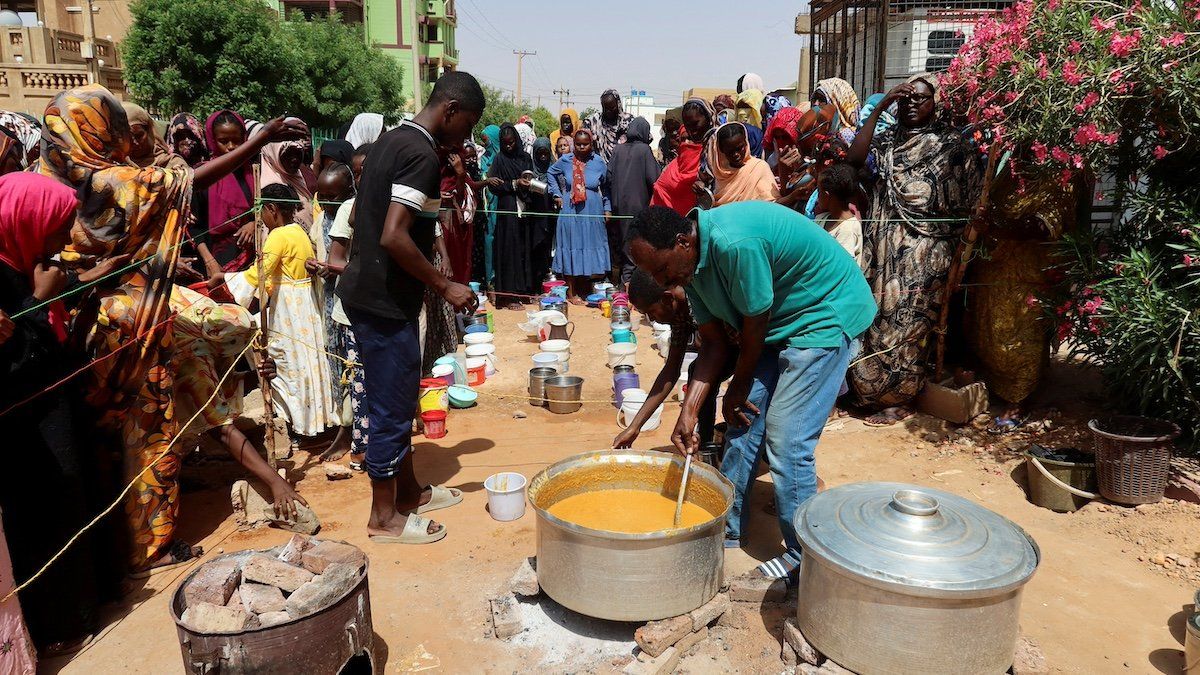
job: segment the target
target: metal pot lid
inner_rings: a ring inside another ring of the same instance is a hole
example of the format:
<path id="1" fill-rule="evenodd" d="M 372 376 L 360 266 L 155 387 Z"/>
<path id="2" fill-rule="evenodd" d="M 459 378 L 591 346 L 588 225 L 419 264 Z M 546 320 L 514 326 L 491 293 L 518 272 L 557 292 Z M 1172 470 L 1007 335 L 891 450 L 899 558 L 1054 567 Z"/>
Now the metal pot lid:
<path id="1" fill-rule="evenodd" d="M 1000 593 L 1026 584 L 1038 566 L 1040 553 L 1036 543 L 1015 523 L 962 497 L 930 488 L 899 483 L 865 482 L 836 487 L 815 495 L 797 510 L 794 522 L 805 555 L 812 555 L 831 564 L 836 569 L 877 587 L 912 595 L 940 597 Z"/>

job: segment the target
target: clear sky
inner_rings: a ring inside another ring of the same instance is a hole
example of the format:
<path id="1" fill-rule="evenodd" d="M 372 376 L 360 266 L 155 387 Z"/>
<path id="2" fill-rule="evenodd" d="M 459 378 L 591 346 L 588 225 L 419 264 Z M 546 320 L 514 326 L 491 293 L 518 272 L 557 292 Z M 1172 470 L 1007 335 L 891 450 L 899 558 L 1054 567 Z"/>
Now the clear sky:
<path id="1" fill-rule="evenodd" d="M 615 0 L 584 2 L 541 0 L 455 0 L 458 14 L 457 44 L 460 52 L 460 67 L 492 86 L 507 90 L 515 89 L 517 57 L 511 53 L 515 48 L 539 53 L 524 59 L 523 97 L 535 104 L 540 93 L 543 105 L 552 110 L 559 104 L 553 89 L 567 87 L 576 108 L 599 107 L 599 93 L 610 87 L 627 94 L 633 86 L 655 96 L 656 103 L 679 105 L 681 91 L 693 87 L 733 87 L 741 74 L 752 71 L 762 76 L 768 89 L 786 87 L 796 80 L 802 39 L 793 32 L 795 15 L 807 9 L 807 1 L 772 0 L 720 2 L 713 0 Z"/>

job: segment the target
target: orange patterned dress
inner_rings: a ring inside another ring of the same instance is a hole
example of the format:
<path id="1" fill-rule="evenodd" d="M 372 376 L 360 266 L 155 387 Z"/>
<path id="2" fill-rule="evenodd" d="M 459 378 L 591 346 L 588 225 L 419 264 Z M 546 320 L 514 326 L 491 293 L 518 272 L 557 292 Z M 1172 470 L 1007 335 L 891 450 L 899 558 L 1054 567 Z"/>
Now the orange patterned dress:
<path id="1" fill-rule="evenodd" d="M 59 94 L 45 110 L 45 139 L 37 170 L 80 191 L 81 204 L 64 259 L 132 254 L 132 260 L 146 263 L 119 276 L 116 283 L 93 288 L 99 307 L 95 323 L 74 327 L 85 334 L 90 359 L 102 359 L 89 371 L 92 379 L 87 388 L 87 401 L 99 411 L 101 426 L 120 433 L 124 449 L 126 478 L 136 482 L 125 508 L 134 539 L 132 562 L 135 569 L 144 568 L 171 546 L 178 509 L 178 477 L 182 448 L 177 446 L 159 459 L 180 430 L 175 407 L 176 381 L 172 366 L 174 338 L 170 301 L 188 205 L 191 201 L 192 171 L 187 168 L 136 167 L 128 160 L 131 141 L 128 121 L 120 103 L 103 86 L 91 85 Z"/>

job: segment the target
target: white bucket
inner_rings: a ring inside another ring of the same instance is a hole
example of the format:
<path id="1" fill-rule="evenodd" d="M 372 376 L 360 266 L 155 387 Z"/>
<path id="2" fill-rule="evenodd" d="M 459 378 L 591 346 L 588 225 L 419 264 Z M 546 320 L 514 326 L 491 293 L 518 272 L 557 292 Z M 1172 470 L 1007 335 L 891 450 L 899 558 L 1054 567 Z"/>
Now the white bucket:
<path id="1" fill-rule="evenodd" d="M 665 333 L 656 335 L 657 346 L 660 354 L 664 359 L 668 355 L 672 336 L 669 330 Z"/>
<path id="2" fill-rule="evenodd" d="M 560 354 L 548 352 L 539 352 L 532 355 L 532 360 L 535 367 L 550 367 L 561 373 L 560 368 Z"/>
<path id="3" fill-rule="evenodd" d="M 637 345 L 633 343 L 614 343 L 606 346 L 607 356 L 607 364 L 611 369 L 619 365 L 627 365 L 636 366 L 636 359 Z"/>
<path id="4" fill-rule="evenodd" d="M 488 509 L 491 516 L 498 521 L 512 521 L 521 518 L 524 514 L 526 506 L 526 491 L 527 481 L 522 474 L 511 472 L 502 472 L 488 477 L 484 482 L 488 497 Z"/>
<path id="5" fill-rule="evenodd" d="M 648 397 L 648 393 L 640 388 L 625 389 L 622 395 L 622 404 L 617 413 L 617 424 L 622 428 L 626 428 L 641 409 Z M 659 427 L 663 410 L 663 404 L 660 405 L 641 428 L 642 432 L 653 431 Z"/>
<path id="6" fill-rule="evenodd" d="M 671 324 L 665 324 L 651 321 L 653 335 L 656 337 L 664 333 L 669 334 L 671 330 Z"/>
<path id="7" fill-rule="evenodd" d="M 431 376 L 435 378 L 441 378 L 448 375 L 453 379 L 455 384 L 459 384 L 454 366 L 447 364 L 437 364 L 439 365 L 434 365 L 431 371 Z M 465 379 L 463 383 L 465 385 Z"/>
<path id="8" fill-rule="evenodd" d="M 481 333 L 469 333 L 464 335 L 463 340 L 464 344 L 469 347 L 474 345 L 489 344 L 493 343 L 495 338 L 495 333 L 483 332 Z"/>
<path id="9" fill-rule="evenodd" d="M 496 374 L 497 369 L 496 364 L 495 345 L 491 343 L 467 345 L 464 352 L 468 358 L 482 358 L 486 360 L 485 373 L 485 377 L 491 377 Z M 492 335 L 488 332 L 487 335 Z"/>
<path id="10" fill-rule="evenodd" d="M 563 339 L 543 340 L 539 346 L 540 351 L 550 353 L 556 353 L 565 354 L 569 359 L 571 344 L 569 340 Z"/>

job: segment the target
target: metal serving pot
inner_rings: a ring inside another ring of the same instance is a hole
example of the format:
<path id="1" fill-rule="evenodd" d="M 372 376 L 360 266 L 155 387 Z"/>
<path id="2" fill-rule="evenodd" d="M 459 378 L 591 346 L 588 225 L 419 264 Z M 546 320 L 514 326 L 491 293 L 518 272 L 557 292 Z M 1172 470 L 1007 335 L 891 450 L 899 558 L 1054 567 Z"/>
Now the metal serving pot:
<path id="1" fill-rule="evenodd" d="M 653 451 L 609 450 L 576 455 L 555 463 L 534 476 L 528 488 L 528 498 L 537 516 L 537 568 L 540 587 L 559 604 L 587 616 L 618 621 L 646 621 L 682 615 L 711 601 L 722 585 L 724 523 L 733 500 L 733 486 L 718 470 L 693 461 L 686 499 L 715 514 L 711 520 L 695 526 L 640 534 L 620 533 L 583 527 L 557 518 L 547 510 L 562 499 L 584 492 L 607 489 L 651 489 L 676 499 L 683 465 L 682 456 Z"/>
<path id="2" fill-rule="evenodd" d="M 1017 639 L 1021 591 L 1039 565 L 1040 552 L 1035 542 L 1015 523 L 968 500 L 942 491 L 897 483 L 855 483 L 821 492 L 799 507 L 793 520 L 803 548 L 797 623 L 809 642 L 840 665 L 863 675 L 923 673 L 1002 673 L 1010 667 Z"/>

